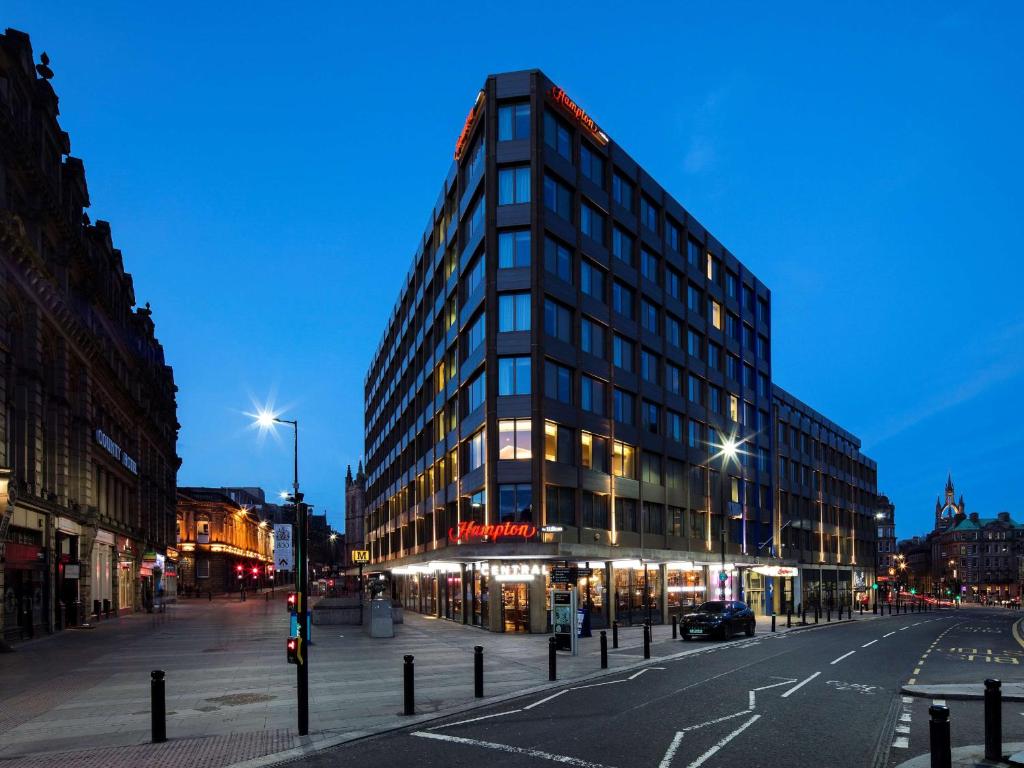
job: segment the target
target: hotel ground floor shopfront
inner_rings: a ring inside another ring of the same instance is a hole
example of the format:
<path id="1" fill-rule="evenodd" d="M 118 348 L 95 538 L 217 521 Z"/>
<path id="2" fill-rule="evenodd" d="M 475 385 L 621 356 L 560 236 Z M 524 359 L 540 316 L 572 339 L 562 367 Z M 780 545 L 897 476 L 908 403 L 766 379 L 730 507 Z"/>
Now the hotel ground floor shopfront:
<path id="1" fill-rule="evenodd" d="M 551 578 L 569 568 L 576 580 L 565 585 L 577 591 L 577 603 L 590 629 L 609 628 L 614 620 L 621 626 L 667 623 L 709 599 L 737 599 L 749 603 L 758 615 L 784 612 L 799 601 L 801 579 L 797 568 L 782 566 L 778 560 L 747 560 L 723 562 L 704 553 L 615 550 L 611 559 L 607 549 L 574 545 L 514 545 L 497 543 L 458 547 L 457 559 L 446 549 L 447 558 L 409 558 L 368 568 L 368 574 L 389 579 L 393 599 L 409 610 L 493 631 L 542 633 L 550 631 L 550 589 L 563 586 Z"/>

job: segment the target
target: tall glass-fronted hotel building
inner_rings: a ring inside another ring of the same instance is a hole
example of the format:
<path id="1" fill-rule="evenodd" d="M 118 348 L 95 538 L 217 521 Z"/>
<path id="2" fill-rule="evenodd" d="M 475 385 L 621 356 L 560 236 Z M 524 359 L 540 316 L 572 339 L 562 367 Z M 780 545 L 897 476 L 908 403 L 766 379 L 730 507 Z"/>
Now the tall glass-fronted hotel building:
<path id="1" fill-rule="evenodd" d="M 779 606 L 793 587 L 781 563 L 773 489 L 770 291 L 606 134 L 573 96 L 535 70 L 490 76 L 475 100 L 455 145 L 455 156 L 365 381 L 368 545 L 375 570 L 391 575 L 396 595 L 408 608 L 499 631 L 545 631 L 552 568 L 570 566 L 593 626 L 663 620 L 686 605 L 719 594 L 745 599 L 760 612 Z M 720 446 L 734 439 L 742 444 L 735 460 L 721 454 Z"/>

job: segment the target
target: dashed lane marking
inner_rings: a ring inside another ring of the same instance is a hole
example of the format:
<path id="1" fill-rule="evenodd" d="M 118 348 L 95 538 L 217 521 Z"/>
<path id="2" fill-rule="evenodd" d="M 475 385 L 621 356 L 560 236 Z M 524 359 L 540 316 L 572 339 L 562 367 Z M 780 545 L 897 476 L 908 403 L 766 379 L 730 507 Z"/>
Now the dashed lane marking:
<path id="1" fill-rule="evenodd" d="M 852 650 L 844 654 L 830 662 L 830 665 L 834 665 L 853 654 L 857 651 Z"/>
<path id="2" fill-rule="evenodd" d="M 814 673 L 799 683 L 782 694 L 780 698 L 786 698 L 821 674 L 821 671 Z"/>
<path id="3" fill-rule="evenodd" d="M 861 646 L 863 648 L 865 648 L 873 644 L 878 642 L 878 639 L 875 639 Z"/>
<path id="4" fill-rule="evenodd" d="M 909 748 L 909 739 L 905 736 L 900 736 L 895 739 L 893 743 L 893 747 L 896 748 L 905 749 Z"/>
<path id="5" fill-rule="evenodd" d="M 883 635 L 883 638 L 886 638 L 895 634 L 897 632 L 893 631 Z"/>

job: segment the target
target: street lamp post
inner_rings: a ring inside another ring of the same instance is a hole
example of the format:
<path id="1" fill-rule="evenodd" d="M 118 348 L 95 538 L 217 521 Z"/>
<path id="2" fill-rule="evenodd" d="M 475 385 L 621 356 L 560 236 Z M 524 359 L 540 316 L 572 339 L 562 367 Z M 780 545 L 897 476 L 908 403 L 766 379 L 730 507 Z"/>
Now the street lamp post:
<path id="1" fill-rule="evenodd" d="M 298 455 L 298 420 L 283 419 L 268 411 L 264 410 L 257 415 L 257 424 L 263 429 L 272 429 L 275 424 L 284 424 L 293 427 L 293 495 L 296 513 L 296 568 L 298 572 L 298 595 L 297 635 L 301 652 L 296 665 L 297 687 L 297 710 L 298 732 L 300 736 L 308 735 L 309 729 L 308 662 L 309 664 L 308 611 L 308 527 L 307 510 L 299 490 Z"/>
<path id="2" fill-rule="evenodd" d="M 722 440 L 721 444 L 716 445 L 709 440 L 708 444 L 708 457 L 704 465 L 706 480 L 706 507 L 708 515 L 708 525 L 710 525 L 712 511 L 711 498 L 711 485 L 710 476 L 712 459 L 721 456 L 723 460 L 722 465 L 723 475 L 731 459 L 735 458 L 738 450 L 738 444 L 734 437 L 729 437 Z M 723 600 L 725 596 L 724 589 L 724 581 L 720 575 L 725 574 L 726 554 L 726 538 L 725 531 L 727 519 L 726 510 L 723 505 L 720 527 L 720 547 L 721 565 L 719 582 Z M 714 455 L 710 454 L 713 446 L 719 448 L 718 453 Z"/>

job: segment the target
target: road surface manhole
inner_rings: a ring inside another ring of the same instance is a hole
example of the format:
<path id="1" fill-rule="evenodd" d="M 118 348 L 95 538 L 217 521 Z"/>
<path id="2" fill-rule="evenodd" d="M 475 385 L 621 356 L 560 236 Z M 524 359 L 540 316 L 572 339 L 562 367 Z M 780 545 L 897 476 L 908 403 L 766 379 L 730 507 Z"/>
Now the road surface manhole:
<path id="1" fill-rule="evenodd" d="M 237 706 L 258 703 L 268 701 L 275 697 L 271 695 L 262 693 L 239 693 L 206 699 L 206 701 L 227 706 Z"/>

